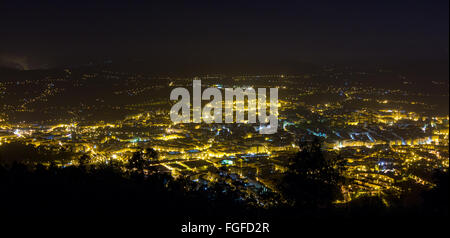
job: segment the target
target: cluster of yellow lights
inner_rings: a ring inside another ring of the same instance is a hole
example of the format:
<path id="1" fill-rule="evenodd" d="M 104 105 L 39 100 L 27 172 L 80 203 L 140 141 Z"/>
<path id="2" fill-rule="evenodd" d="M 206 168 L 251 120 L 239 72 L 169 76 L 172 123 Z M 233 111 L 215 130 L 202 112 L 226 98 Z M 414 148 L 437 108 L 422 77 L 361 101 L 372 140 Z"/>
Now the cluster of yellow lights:
<path id="1" fill-rule="evenodd" d="M 155 138 L 155 139 L 160 140 L 166 141 L 171 140 L 177 139 L 184 138 L 183 136 L 176 134 L 172 134 L 170 135 L 166 135 Z"/>

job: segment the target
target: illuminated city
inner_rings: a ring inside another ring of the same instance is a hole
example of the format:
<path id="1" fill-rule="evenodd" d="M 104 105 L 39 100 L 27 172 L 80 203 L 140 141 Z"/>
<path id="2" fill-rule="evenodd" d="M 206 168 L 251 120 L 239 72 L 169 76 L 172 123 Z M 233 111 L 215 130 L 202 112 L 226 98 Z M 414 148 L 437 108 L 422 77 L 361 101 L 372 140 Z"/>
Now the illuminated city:
<path id="1" fill-rule="evenodd" d="M 178 86 L 191 87 L 193 78 L 162 78 L 153 83 L 146 76 L 107 71 L 94 71 L 87 69 L 68 69 L 45 76 L 44 79 L 2 82 L 3 99 L 12 99 L 3 108 L 1 143 L 20 142 L 48 150 L 73 152 L 72 157 L 56 161 L 60 167 L 78 163 L 78 156 L 88 154 L 92 163 L 127 162 L 134 152 L 147 148 L 154 148 L 160 157 L 151 163 L 162 173 L 169 173 L 174 177 L 182 176 L 201 183 L 215 182 L 223 179 L 219 174 L 224 166 L 229 176 L 226 182 L 241 181 L 244 186 L 239 189 L 251 194 L 263 189 L 277 191 L 275 183 L 288 168 L 288 156 L 298 150 L 297 139 L 304 137 L 318 137 L 322 139 L 326 150 L 341 155 L 348 162 L 346 176 L 355 180 L 345 188 L 345 199 L 337 202 L 346 202 L 363 194 L 401 193 L 412 183 L 421 186 L 434 186 L 424 172 L 436 169 L 448 170 L 448 138 L 449 124 L 448 111 L 439 111 L 448 100 L 448 82 L 430 82 L 430 87 L 447 88 L 440 92 L 438 104 L 424 92 L 413 92 L 406 79 L 398 79 L 399 87 L 390 89 L 363 84 L 364 77 L 370 77 L 369 72 L 344 72 L 331 68 L 314 75 L 254 75 L 229 77 L 221 75 L 199 77 L 211 87 L 276 87 L 280 89 L 279 132 L 272 135 L 259 135 L 260 124 L 173 124 L 169 118 L 169 110 L 173 102 L 167 99 L 170 89 Z M 125 81 L 126 89 L 122 84 L 103 90 L 88 102 L 76 102 L 72 104 L 58 105 L 66 94 L 81 94 L 105 80 Z M 340 85 L 320 84 L 320 77 L 350 77 Z M 29 114 L 43 119 L 34 121 L 23 121 Z M 160 95 L 147 96 L 156 89 Z"/>

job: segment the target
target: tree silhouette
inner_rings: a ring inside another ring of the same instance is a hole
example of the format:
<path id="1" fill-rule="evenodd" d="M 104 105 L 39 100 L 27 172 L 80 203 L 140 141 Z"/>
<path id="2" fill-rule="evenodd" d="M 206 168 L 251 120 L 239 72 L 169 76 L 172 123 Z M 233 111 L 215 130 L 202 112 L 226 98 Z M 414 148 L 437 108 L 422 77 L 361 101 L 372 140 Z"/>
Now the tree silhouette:
<path id="1" fill-rule="evenodd" d="M 343 160 L 339 157 L 332 159 L 326 158 L 321 148 L 321 143 L 319 139 L 315 138 L 312 142 L 301 142 L 299 145 L 300 151 L 291 159 L 289 169 L 279 185 L 279 188 L 282 193 L 284 198 L 291 202 L 296 208 L 311 209 L 324 208 L 331 207 L 332 203 L 341 196 L 340 186 L 344 180 L 341 174 L 343 169 Z"/>
<path id="2" fill-rule="evenodd" d="M 435 184 L 434 188 L 428 191 L 423 192 L 422 196 L 424 199 L 424 203 L 425 213 L 437 215 L 441 215 L 448 216 L 449 189 L 449 171 L 444 172 L 436 170 L 433 175 L 433 180 Z"/>
<path id="3" fill-rule="evenodd" d="M 153 160 L 157 160 L 159 156 L 157 152 L 152 148 L 146 148 L 145 151 L 145 157 L 150 159 Z"/>
<path id="4" fill-rule="evenodd" d="M 85 167 L 90 161 L 90 157 L 88 155 L 84 154 L 83 154 L 79 159 L 78 161 L 81 168 L 85 168 Z"/>
<path id="5" fill-rule="evenodd" d="M 148 167 L 149 163 L 149 161 L 148 160 L 144 158 L 142 151 L 137 151 L 133 153 L 133 154 L 129 160 L 128 159 L 127 169 L 131 170 L 135 170 L 139 172 L 143 172 L 144 169 Z"/>

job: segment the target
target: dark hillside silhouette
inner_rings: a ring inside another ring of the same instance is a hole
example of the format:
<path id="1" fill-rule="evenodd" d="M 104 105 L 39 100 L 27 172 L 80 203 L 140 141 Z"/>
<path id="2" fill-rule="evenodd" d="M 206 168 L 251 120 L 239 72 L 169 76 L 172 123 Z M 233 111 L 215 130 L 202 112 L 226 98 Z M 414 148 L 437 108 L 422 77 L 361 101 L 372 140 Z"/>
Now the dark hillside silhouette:
<path id="1" fill-rule="evenodd" d="M 257 199 L 246 195 L 235 188 L 222 182 L 203 185 L 183 178 L 175 179 L 167 174 L 156 172 L 150 162 L 156 160 L 158 156 L 152 149 L 136 152 L 125 166 L 115 163 L 91 165 L 89 156 L 81 156 L 77 164 L 66 167 L 58 167 L 55 163 L 45 166 L 37 162 L 24 164 L 20 162 L 5 163 L 6 160 L 2 159 L 3 165 L 0 166 L 0 202 L 3 214 L 19 216 L 24 215 L 59 215 L 63 216 L 84 215 L 132 215 L 157 214 L 164 217 L 210 216 L 217 217 L 309 217 L 332 217 L 336 215 L 347 217 L 355 217 L 372 215 L 383 216 L 448 215 L 448 172 L 435 172 L 435 188 L 420 192 L 424 202 L 411 206 L 403 206 L 401 201 L 393 200 L 388 208 L 380 197 L 362 197 L 344 205 L 337 205 L 332 202 L 340 197 L 340 187 L 345 181 L 342 175 L 343 161 L 340 157 L 328 158 L 321 149 L 321 141 L 315 141 L 300 144 L 300 150 L 291 160 L 291 165 L 280 185 L 282 196 L 270 193 L 263 195 L 266 201 L 277 201 L 269 207 L 260 207 Z"/>

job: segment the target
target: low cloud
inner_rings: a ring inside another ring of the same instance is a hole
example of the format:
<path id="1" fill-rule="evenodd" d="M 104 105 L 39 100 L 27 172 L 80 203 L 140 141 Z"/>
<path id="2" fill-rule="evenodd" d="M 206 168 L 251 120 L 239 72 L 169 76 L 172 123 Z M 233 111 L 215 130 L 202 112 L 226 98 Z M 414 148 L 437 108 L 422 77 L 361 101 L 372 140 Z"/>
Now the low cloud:
<path id="1" fill-rule="evenodd" d="M 0 67 L 4 67 L 17 69 L 22 70 L 29 70 L 30 68 L 28 62 L 28 58 L 24 56 L 19 56 L 4 54 L 0 54 Z"/>

